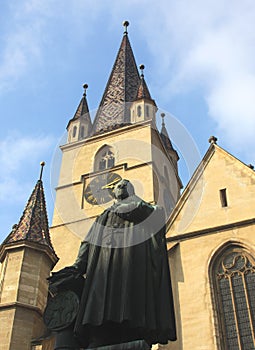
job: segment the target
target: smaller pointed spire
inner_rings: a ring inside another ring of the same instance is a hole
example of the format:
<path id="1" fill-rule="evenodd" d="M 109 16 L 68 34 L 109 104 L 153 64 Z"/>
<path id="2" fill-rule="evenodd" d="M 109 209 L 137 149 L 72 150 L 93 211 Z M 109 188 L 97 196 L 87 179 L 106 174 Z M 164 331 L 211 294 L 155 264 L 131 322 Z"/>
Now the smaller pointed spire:
<path id="1" fill-rule="evenodd" d="M 71 122 L 76 122 L 78 121 L 82 123 L 82 125 L 87 125 L 87 131 L 86 135 L 79 135 L 78 140 L 86 137 L 89 136 L 90 133 L 92 128 L 92 124 L 87 101 L 87 94 L 88 84 L 84 84 L 83 86 L 84 92 L 83 91 L 83 96 L 74 115 L 72 119 L 70 119 L 67 126 L 67 131 L 69 128 L 69 126 L 73 123 Z"/>
<path id="2" fill-rule="evenodd" d="M 89 118 L 91 124 L 91 122 L 90 117 L 88 104 L 87 101 L 87 94 L 88 84 L 84 84 L 83 87 L 84 91 L 83 96 L 74 115 L 74 116 L 69 122 L 69 123 L 74 120 L 80 118 L 81 116 L 85 116 L 88 118 Z"/>
<path id="3" fill-rule="evenodd" d="M 37 243 L 42 244 L 47 246 L 54 252 L 53 246 L 52 246 L 50 238 L 46 205 L 43 186 L 42 179 L 43 168 L 46 162 L 41 162 L 41 167 L 40 176 L 32 193 L 28 201 L 20 220 L 18 224 L 13 225 L 11 233 L 8 236 L 3 243 L 4 244 L 13 243 L 21 241 L 28 241 Z"/>
<path id="4" fill-rule="evenodd" d="M 168 151 L 172 152 L 172 151 L 177 153 L 174 149 L 171 141 L 166 128 L 164 119 L 165 117 L 165 113 L 161 113 L 162 123 L 162 125 L 160 135 L 163 142 L 167 150 Z M 179 157 L 178 158 L 179 160 Z"/>
<path id="5" fill-rule="evenodd" d="M 136 100 L 143 99 L 150 100 L 155 105 L 156 105 L 154 100 L 152 99 L 148 88 L 144 78 L 144 72 L 145 66 L 142 64 L 139 66 L 141 74 L 140 75 L 140 82 L 137 93 Z"/>

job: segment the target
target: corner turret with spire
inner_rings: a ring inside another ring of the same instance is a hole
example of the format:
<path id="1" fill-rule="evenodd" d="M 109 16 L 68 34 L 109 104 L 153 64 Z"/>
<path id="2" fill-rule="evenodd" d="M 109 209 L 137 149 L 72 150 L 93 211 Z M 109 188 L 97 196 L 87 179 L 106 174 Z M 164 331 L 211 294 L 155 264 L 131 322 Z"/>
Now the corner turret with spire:
<path id="1" fill-rule="evenodd" d="M 13 349 L 26 350 L 31 348 L 31 340 L 38 337 L 43 333 L 45 327 L 43 323 L 42 314 L 46 305 L 48 293 L 48 284 L 46 279 L 57 262 L 58 258 L 51 244 L 45 200 L 42 179 L 42 171 L 45 163 L 42 161 L 40 176 L 30 197 L 18 224 L 14 225 L 11 232 L 0 246 L 0 260 L 1 266 L 0 291 L 0 311 L 1 337 L 1 349 Z"/>
<path id="2" fill-rule="evenodd" d="M 156 117 L 157 107 L 155 102 L 151 97 L 150 93 L 144 78 L 144 69 L 145 67 L 142 63 L 139 67 L 141 71 L 140 79 L 140 83 L 138 89 L 135 101 L 132 103 L 131 108 L 131 123 L 135 123 L 140 122 L 147 120 L 152 120 L 156 123 Z"/>

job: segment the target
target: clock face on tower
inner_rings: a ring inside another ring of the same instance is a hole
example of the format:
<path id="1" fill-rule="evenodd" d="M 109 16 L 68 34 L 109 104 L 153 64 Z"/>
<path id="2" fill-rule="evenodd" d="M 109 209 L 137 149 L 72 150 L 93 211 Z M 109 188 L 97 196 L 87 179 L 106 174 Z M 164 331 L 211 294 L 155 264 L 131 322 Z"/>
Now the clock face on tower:
<path id="1" fill-rule="evenodd" d="M 106 203 L 112 200 L 113 198 L 113 188 L 115 184 L 121 180 L 121 176 L 115 173 L 109 173 L 111 172 L 107 173 L 106 173 L 99 175 L 92 179 L 86 187 L 84 193 L 84 197 L 87 202 L 93 205 L 97 205 Z"/>

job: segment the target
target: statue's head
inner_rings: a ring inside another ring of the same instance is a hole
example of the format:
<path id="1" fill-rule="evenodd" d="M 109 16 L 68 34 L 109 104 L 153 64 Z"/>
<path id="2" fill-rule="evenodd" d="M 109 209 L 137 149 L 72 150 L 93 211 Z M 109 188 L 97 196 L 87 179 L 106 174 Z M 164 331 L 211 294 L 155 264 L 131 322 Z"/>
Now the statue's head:
<path id="1" fill-rule="evenodd" d="M 113 191 L 114 193 L 114 197 L 119 200 L 125 199 L 126 198 L 130 196 L 135 194 L 134 187 L 129 180 L 123 179 L 116 184 Z"/>

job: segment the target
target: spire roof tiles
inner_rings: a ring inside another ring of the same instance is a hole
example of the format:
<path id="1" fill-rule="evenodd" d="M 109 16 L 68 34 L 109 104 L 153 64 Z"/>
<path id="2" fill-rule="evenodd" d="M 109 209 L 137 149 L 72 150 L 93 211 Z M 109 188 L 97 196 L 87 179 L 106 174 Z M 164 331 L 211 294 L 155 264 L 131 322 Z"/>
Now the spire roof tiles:
<path id="1" fill-rule="evenodd" d="M 11 232 L 8 236 L 3 243 L 4 244 L 12 243 L 22 241 L 30 241 L 42 244 L 48 246 L 54 253 L 54 250 L 50 239 L 48 221 L 46 207 L 45 199 L 42 180 L 40 179 L 37 183 L 29 199 L 25 208 L 22 216 L 18 224 L 14 226 Z"/>
<path id="2" fill-rule="evenodd" d="M 123 124 L 123 123 L 130 123 L 130 115 L 128 103 L 132 102 L 136 99 L 138 90 L 140 83 L 140 79 L 138 70 L 128 36 L 126 31 L 125 31 L 118 53 L 105 90 L 93 125 L 93 134 L 102 132 L 111 126 L 113 128 Z"/>
<path id="3" fill-rule="evenodd" d="M 141 75 L 140 84 L 137 92 L 137 96 L 136 99 L 147 99 L 151 100 L 151 96 L 148 88 L 143 75 Z"/>

